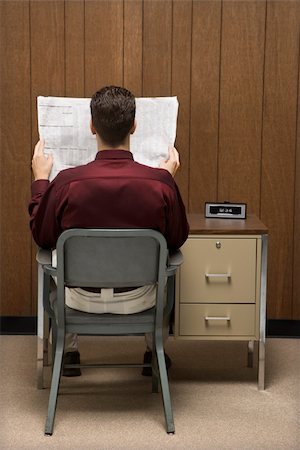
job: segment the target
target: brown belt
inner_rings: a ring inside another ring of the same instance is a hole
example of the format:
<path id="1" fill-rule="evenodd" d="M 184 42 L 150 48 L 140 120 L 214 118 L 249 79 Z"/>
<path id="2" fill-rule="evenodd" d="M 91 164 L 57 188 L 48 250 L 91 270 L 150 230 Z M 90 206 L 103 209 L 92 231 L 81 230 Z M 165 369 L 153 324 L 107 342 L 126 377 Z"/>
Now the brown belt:
<path id="1" fill-rule="evenodd" d="M 122 293 L 129 292 L 133 290 L 137 289 L 141 286 L 136 286 L 138 287 L 130 287 L 118 288 L 114 288 L 114 293 Z M 97 293 L 101 293 L 101 288 L 90 288 L 86 287 L 81 289 L 90 292 Z"/>

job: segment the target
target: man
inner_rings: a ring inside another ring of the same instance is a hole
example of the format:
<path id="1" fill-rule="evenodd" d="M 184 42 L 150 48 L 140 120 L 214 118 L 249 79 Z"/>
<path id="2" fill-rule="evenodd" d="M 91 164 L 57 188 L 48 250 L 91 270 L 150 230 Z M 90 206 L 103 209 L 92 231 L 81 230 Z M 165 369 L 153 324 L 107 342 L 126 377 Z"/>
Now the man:
<path id="1" fill-rule="evenodd" d="M 187 222 L 185 210 L 178 188 L 173 178 L 179 166 L 179 155 L 174 147 L 169 147 L 169 159 L 161 162 L 159 168 L 152 168 L 135 162 L 130 151 L 130 134 L 134 133 L 136 127 L 135 114 L 135 99 L 131 92 L 121 87 L 109 86 L 101 89 L 92 96 L 91 103 L 91 132 L 96 135 L 98 151 L 95 160 L 85 165 L 61 171 L 50 184 L 49 177 L 53 163 L 53 157 L 44 155 L 44 143 L 42 139 L 36 144 L 32 161 L 34 180 L 32 187 L 32 197 L 29 207 L 31 232 L 36 242 L 42 248 L 54 249 L 59 236 L 64 230 L 72 228 L 149 228 L 160 231 L 165 237 L 170 251 L 177 249 L 187 240 L 189 227 Z M 92 313 L 134 313 L 153 307 L 155 300 L 155 286 L 145 286 L 130 290 L 125 288 L 114 293 L 112 298 L 108 299 L 97 290 L 77 289 L 66 289 L 66 304 L 72 308 Z M 79 363 L 76 335 L 66 337 L 65 350 L 65 363 Z M 79 369 L 65 369 L 63 374 L 69 376 L 81 375 Z M 150 342 L 144 357 L 145 362 L 151 360 Z M 146 369 L 142 374 L 148 374 Z"/>

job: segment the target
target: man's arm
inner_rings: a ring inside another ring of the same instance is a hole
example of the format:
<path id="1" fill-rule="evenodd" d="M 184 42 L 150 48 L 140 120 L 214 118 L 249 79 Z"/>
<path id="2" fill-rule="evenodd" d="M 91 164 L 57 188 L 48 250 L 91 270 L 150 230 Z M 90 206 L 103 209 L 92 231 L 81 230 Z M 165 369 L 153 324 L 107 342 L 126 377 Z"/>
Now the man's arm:
<path id="1" fill-rule="evenodd" d="M 185 207 L 180 194 L 178 187 L 174 180 L 174 187 L 171 193 L 167 197 L 166 220 L 166 225 L 165 236 L 168 246 L 169 250 L 175 250 L 180 248 L 188 238 L 189 226 L 186 215 Z"/>
<path id="2" fill-rule="evenodd" d="M 175 147 L 171 145 L 170 144 L 168 151 L 169 151 L 167 159 L 160 162 L 159 168 L 161 168 L 166 170 L 172 175 L 173 179 L 175 175 L 179 167 L 180 167 L 179 154 Z"/>
<path id="3" fill-rule="evenodd" d="M 166 226 L 165 236 L 170 250 L 175 250 L 181 247 L 188 237 L 189 226 L 186 215 L 185 207 L 178 187 L 174 180 L 174 187 L 167 197 Z M 169 145 L 169 155 L 168 159 L 160 163 L 160 168 L 167 170 L 172 175 L 173 179 L 180 165 L 179 154 L 175 147 Z"/>
<path id="4" fill-rule="evenodd" d="M 53 158 L 52 154 L 45 155 L 44 151 L 45 143 L 43 139 L 38 141 L 35 147 L 33 156 L 32 161 L 32 169 L 35 181 L 40 180 L 48 180 L 52 169 L 53 163 Z"/>
<path id="5" fill-rule="evenodd" d="M 55 186 L 49 184 L 49 178 L 53 163 L 53 159 L 52 155 L 44 155 L 44 141 L 42 139 L 36 144 L 32 160 L 32 168 L 35 181 L 32 184 L 32 197 L 29 206 L 30 222 L 30 226 L 34 240 L 40 247 L 47 248 L 52 248 L 56 245 L 56 241 L 61 231 L 56 219 L 56 203 Z"/>

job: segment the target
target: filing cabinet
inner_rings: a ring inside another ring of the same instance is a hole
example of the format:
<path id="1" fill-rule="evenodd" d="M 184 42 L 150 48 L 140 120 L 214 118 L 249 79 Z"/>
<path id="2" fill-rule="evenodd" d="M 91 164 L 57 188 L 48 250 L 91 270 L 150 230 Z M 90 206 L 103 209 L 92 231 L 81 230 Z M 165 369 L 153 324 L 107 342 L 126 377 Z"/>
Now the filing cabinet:
<path id="1" fill-rule="evenodd" d="M 185 259 L 179 273 L 178 302 L 179 315 L 178 320 L 178 336 L 208 337 L 219 336 L 227 337 L 242 336 L 251 339 L 258 339 L 258 317 L 257 310 L 259 306 L 261 242 L 260 237 L 256 236 L 246 238 L 238 236 L 228 238 L 220 236 L 191 236 L 181 250 Z"/>
<path id="2" fill-rule="evenodd" d="M 238 220 L 206 219 L 201 215 L 189 215 L 190 234 L 188 239 L 181 249 L 184 260 L 176 278 L 175 338 L 189 340 L 243 340 L 251 342 L 259 341 L 259 388 L 264 389 L 264 370 L 266 303 L 267 231 L 266 227 L 254 216 L 250 216 L 247 220 Z"/>

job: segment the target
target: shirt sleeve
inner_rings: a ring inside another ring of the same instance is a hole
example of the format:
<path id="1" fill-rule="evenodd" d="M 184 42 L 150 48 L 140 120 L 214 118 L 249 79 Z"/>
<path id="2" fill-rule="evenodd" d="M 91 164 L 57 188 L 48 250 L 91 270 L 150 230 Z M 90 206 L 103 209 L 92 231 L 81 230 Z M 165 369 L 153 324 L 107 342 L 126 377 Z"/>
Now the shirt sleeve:
<path id="1" fill-rule="evenodd" d="M 169 250 L 174 250 L 179 249 L 188 238 L 189 229 L 189 225 L 187 220 L 185 207 L 178 187 L 174 180 L 174 186 L 172 190 L 167 197 L 166 225 L 166 229 L 164 234 L 168 245 Z"/>
<path id="2" fill-rule="evenodd" d="M 48 249 L 55 248 L 57 240 L 62 231 L 57 219 L 58 215 L 58 204 L 55 186 L 55 182 L 49 183 L 49 180 L 37 180 L 32 183 L 32 197 L 29 204 L 30 226 L 33 237 L 37 245 L 43 248 Z"/>

